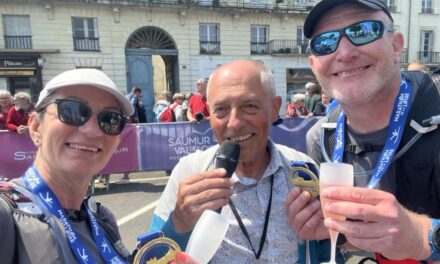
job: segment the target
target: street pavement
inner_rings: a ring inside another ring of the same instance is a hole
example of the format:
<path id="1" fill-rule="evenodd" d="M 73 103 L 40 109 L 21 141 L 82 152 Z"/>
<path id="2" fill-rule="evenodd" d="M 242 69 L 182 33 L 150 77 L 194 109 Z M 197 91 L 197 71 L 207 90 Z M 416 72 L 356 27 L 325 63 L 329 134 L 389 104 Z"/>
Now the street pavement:
<path id="1" fill-rule="evenodd" d="M 93 196 L 97 202 L 99 202 L 111 210 L 117 220 L 122 239 L 125 244 L 130 251 L 135 250 L 138 235 L 149 231 L 151 218 L 158 199 L 159 199 L 165 187 L 169 177 L 165 175 L 165 171 L 154 171 L 152 172 L 144 172 L 130 173 L 130 183 L 126 184 L 116 184 L 117 181 L 123 177 L 123 174 L 114 174 L 110 175 L 110 181 L 109 190 L 107 191 L 104 184 L 100 183 L 96 184 Z"/>

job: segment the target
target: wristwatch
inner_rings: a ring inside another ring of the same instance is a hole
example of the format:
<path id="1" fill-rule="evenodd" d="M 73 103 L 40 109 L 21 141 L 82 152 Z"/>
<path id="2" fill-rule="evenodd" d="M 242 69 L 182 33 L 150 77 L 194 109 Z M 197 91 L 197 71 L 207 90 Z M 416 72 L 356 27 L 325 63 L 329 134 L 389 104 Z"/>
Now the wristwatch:
<path id="1" fill-rule="evenodd" d="M 431 254 L 428 258 L 427 260 L 433 262 L 440 261 L 440 219 L 432 219 L 432 223 L 431 228 L 429 232 L 429 241 L 431 249 Z"/>

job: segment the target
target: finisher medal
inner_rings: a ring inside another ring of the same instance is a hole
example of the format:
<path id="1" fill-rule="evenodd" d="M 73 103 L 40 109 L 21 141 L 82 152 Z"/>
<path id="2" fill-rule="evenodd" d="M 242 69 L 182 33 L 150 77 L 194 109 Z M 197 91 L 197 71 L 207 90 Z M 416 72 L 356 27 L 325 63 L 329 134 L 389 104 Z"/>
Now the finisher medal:
<path id="1" fill-rule="evenodd" d="M 135 256 L 133 263 L 138 264 L 167 264 L 172 262 L 176 260 L 177 253 L 181 252 L 180 248 L 176 242 L 168 238 L 163 237 L 163 233 L 159 232 L 153 232 L 139 237 L 138 251 Z"/>
<path id="2" fill-rule="evenodd" d="M 312 198 L 319 196 L 319 181 L 317 176 L 317 172 L 315 167 L 313 164 L 301 162 L 302 163 L 296 162 L 292 162 L 292 168 L 290 172 L 290 175 L 293 185 L 299 187 L 301 191 L 305 191 L 309 192 Z"/>

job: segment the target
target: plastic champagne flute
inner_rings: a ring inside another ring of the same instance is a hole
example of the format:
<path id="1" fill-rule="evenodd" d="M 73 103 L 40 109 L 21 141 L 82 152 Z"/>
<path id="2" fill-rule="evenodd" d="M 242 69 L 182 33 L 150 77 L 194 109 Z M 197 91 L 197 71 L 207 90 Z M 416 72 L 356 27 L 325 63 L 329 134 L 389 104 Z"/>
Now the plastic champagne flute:
<path id="1" fill-rule="evenodd" d="M 353 166 L 351 164 L 341 163 L 321 163 L 320 168 L 320 191 L 324 190 L 325 188 L 337 186 L 353 186 L 354 182 L 353 170 Z M 331 258 L 329 264 L 336 264 L 336 245 L 338 234 L 339 233 L 335 231 L 329 230 L 331 241 Z M 344 217 L 326 212 L 325 208 L 328 200 L 321 196 L 321 204 L 323 212 L 325 218 L 331 218 L 333 219 L 344 220 Z"/>
<path id="2" fill-rule="evenodd" d="M 202 214 L 195 227 L 190 237 L 186 250 L 187 254 L 192 257 L 196 260 L 201 264 L 206 264 L 213 256 L 217 250 L 224 238 L 229 226 L 229 222 L 221 215 L 211 210 L 205 210 Z"/>

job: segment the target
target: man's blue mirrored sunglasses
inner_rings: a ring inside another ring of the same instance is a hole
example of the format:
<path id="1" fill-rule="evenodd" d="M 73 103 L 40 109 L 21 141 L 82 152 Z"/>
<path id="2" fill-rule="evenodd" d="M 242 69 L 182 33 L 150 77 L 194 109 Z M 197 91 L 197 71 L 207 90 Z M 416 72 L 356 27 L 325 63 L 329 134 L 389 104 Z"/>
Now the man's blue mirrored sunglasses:
<path id="1" fill-rule="evenodd" d="M 342 29 L 325 32 L 318 35 L 313 38 L 310 43 L 310 48 L 312 53 L 317 56 L 321 56 L 330 54 L 336 51 L 342 37 L 345 36 L 353 45 L 357 46 L 361 46 L 375 41 L 381 38 L 385 30 L 388 32 L 393 32 L 392 30 L 385 27 L 383 22 L 375 20 L 366 20 L 368 21 L 363 21 L 352 24 Z"/>

